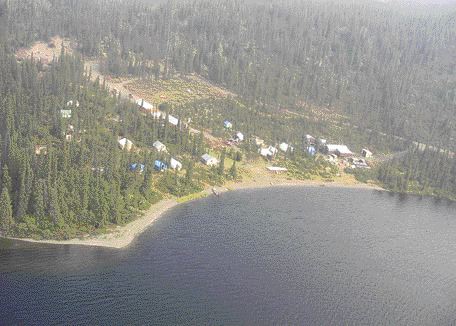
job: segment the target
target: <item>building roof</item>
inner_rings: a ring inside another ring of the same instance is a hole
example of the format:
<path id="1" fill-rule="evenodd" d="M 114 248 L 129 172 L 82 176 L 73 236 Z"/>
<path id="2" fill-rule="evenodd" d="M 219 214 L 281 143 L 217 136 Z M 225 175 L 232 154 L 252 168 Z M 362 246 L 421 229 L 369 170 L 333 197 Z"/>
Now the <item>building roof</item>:
<path id="1" fill-rule="evenodd" d="M 155 160 L 154 163 L 154 167 L 157 168 L 162 169 L 166 169 L 167 167 L 166 163 L 163 162 L 159 160 Z"/>
<path id="2" fill-rule="evenodd" d="M 178 125 L 179 121 L 177 118 L 171 115 L 168 115 L 168 122 L 173 125 L 176 126 Z"/>
<path id="3" fill-rule="evenodd" d="M 267 168 L 269 171 L 278 172 L 284 172 L 288 171 L 288 169 L 283 167 L 269 166 L 271 167 L 267 167 Z"/>
<path id="4" fill-rule="evenodd" d="M 123 138 L 119 140 L 118 143 L 123 146 L 127 145 L 128 144 L 132 144 L 132 142 L 126 138 Z"/>
<path id="5" fill-rule="evenodd" d="M 161 148 L 166 147 L 165 145 L 158 140 L 153 143 L 153 147 L 157 148 Z"/>
<path id="6" fill-rule="evenodd" d="M 176 168 L 182 168 L 182 163 L 177 160 L 173 158 L 171 158 L 170 163 L 171 168 L 175 169 Z"/>
<path id="7" fill-rule="evenodd" d="M 205 161 L 211 161 L 209 160 L 216 159 L 208 154 L 204 154 L 203 156 L 202 154 L 202 159 Z"/>
<path id="8" fill-rule="evenodd" d="M 143 99 L 138 99 L 136 102 L 136 104 L 140 106 L 142 108 L 146 110 L 151 110 L 155 107 L 153 105 Z"/>
<path id="9" fill-rule="evenodd" d="M 290 146 L 286 143 L 281 143 L 279 146 L 280 150 L 284 152 L 287 152 L 289 147 Z"/>
<path id="10" fill-rule="evenodd" d="M 75 107 L 79 107 L 80 103 L 79 105 L 79 101 L 76 100 L 76 101 L 71 100 L 67 102 L 66 105 L 67 106 L 72 106 L 74 105 Z"/>
<path id="11" fill-rule="evenodd" d="M 341 154 L 353 154 L 350 150 L 346 145 L 339 145 L 329 144 L 325 146 L 327 147 L 328 152 L 337 152 Z"/>

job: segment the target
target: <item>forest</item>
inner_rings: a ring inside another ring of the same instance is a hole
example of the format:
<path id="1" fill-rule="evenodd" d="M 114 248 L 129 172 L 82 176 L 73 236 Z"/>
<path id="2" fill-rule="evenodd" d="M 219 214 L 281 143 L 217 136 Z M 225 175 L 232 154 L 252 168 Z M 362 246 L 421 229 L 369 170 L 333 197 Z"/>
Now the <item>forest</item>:
<path id="1" fill-rule="evenodd" d="M 104 56 L 104 69 L 113 74 L 134 74 L 147 78 L 160 75 L 159 66 L 163 65 L 162 75 L 167 78 L 177 74 L 195 72 L 240 94 L 252 103 L 266 103 L 275 109 L 283 107 L 304 111 L 311 103 L 343 112 L 357 125 L 432 145 L 454 149 L 455 109 L 456 38 L 455 7 L 451 5 L 433 8 L 410 8 L 395 2 L 386 3 L 371 1 L 259 1 L 220 0 L 168 1 L 158 5 L 151 5 L 142 1 L 91 0 L 69 1 L 2 0 L 0 7 L 4 28 L 10 32 L 9 40 L 13 47 L 23 46 L 38 38 L 60 35 L 75 39 L 84 56 Z"/>
<path id="2" fill-rule="evenodd" d="M 221 184 L 226 179 L 238 177 L 236 163 L 259 155 L 250 140 L 239 146 L 240 152 L 216 149 L 222 167 L 208 169 L 197 163 L 210 146 L 201 134 L 193 134 L 185 125 L 170 126 L 166 116 L 159 119 L 146 118 L 129 100 L 111 95 L 102 79 L 93 81 L 90 70 L 84 68 L 85 60 L 98 60 L 102 74 L 118 77 L 138 78 L 144 81 L 167 81 L 195 74 L 230 92 L 230 97 L 204 99 L 182 104 L 157 103 L 164 111 L 222 138 L 229 137 L 222 124 L 225 119 L 234 120 L 236 130 L 242 130 L 248 140 L 257 135 L 272 144 L 287 142 L 295 145 L 295 152 L 282 158 L 284 164 L 303 177 L 332 168 L 327 163 L 307 156 L 305 150 L 305 135 L 309 133 L 337 141 L 347 141 L 358 151 L 364 146 L 385 153 L 405 153 L 380 163 L 369 171 L 355 172 L 360 180 L 372 180 L 394 191 L 426 194 L 453 199 L 456 195 L 455 163 L 456 85 L 456 7 L 449 5 L 411 9 L 400 2 L 313 0 L 304 2 L 289 0 L 280 1 L 200 0 L 163 2 L 106 0 L 0 0 L 0 229 L 7 235 L 62 239 L 104 230 L 108 226 L 126 223 L 165 195 L 183 196 L 200 191 L 206 184 Z M 48 41 L 57 34 L 74 42 L 75 53 L 71 56 L 64 51 L 48 65 L 33 58 L 17 62 L 15 52 L 38 41 Z M 154 173 L 154 161 L 169 162 L 171 157 L 178 157 L 185 167 L 182 172 Z M 136 151 L 119 151 L 117 140 L 123 137 L 133 140 Z M 168 146 L 168 153 L 158 153 L 150 149 L 158 138 Z M 129 169 L 132 165 L 145 167 L 140 171 Z"/>

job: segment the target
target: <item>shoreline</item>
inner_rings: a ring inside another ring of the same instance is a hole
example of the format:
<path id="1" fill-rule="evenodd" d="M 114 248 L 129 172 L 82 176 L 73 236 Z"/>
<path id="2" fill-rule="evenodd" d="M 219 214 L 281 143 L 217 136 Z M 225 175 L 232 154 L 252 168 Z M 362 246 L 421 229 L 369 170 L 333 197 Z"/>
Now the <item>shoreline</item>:
<path id="1" fill-rule="evenodd" d="M 167 199 L 163 199 L 157 203 L 152 205 L 143 215 L 125 225 L 116 227 L 116 229 L 109 233 L 93 236 L 81 239 L 79 238 L 67 240 L 37 240 L 29 238 L 25 238 L 3 237 L 7 239 L 32 243 L 62 245 L 77 245 L 108 248 L 115 249 L 125 249 L 141 234 L 169 210 L 174 207 L 185 203 L 203 198 L 202 196 L 182 202 L 178 202 L 177 198 Z M 252 180 L 237 182 L 227 182 L 226 185 L 218 187 L 210 187 L 197 194 L 205 196 L 211 195 L 214 188 L 221 194 L 229 191 L 263 189 L 285 187 L 317 187 L 340 188 L 369 189 L 384 191 L 386 190 L 374 184 L 355 183 L 351 184 L 344 183 L 317 181 L 307 180 L 303 181 L 299 180 L 266 180 L 260 181 Z"/>

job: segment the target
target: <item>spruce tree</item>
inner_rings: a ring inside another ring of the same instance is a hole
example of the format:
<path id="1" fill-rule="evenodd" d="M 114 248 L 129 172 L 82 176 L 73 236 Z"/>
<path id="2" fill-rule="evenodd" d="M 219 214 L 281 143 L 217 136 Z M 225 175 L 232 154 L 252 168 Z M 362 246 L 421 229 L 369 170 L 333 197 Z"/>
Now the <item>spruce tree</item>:
<path id="1" fill-rule="evenodd" d="M 221 154 L 220 161 L 218 168 L 218 173 L 219 175 L 223 175 L 224 173 L 225 161 L 226 151 L 227 150 L 223 149 Z"/>
<path id="2" fill-rule="evenodd" d="M 229 174 L 230 175 L 232 179 L 236 179 L 237 177 L 237 171 L 236 164 L 236 160 L 233 160 L 233 163 L 230 169 Z"/>
<path id="3" fill-rule="evenodd" d="M 12 204 L 10 198 L 7 188 L 4 188 L 1 194 L 0 199 L 0 224 L 1 228 L 5 234 L 9 234 L 14 224 Z"/>

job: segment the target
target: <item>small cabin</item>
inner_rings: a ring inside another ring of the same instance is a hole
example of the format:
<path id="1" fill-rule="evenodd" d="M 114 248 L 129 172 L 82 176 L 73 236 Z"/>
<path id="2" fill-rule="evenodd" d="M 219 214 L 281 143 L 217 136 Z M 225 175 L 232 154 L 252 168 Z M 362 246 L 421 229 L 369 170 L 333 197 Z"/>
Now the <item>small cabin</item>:
<path id="1" fill-rule="evenodd" d="M 132 141 L 131 141 L 126 138 L 120 138 L 122 139 L 118 140 L 119 147 L 123 150 L 131 151 L 133 147 L 134 146 Z"/>
<path id="2" fill-rule="evenodd" d="M 170 163 L 170 165 L 171 169 L 180 171 L 182 168 L 182 163 L 173 158 L 171 158 Z"/>
<path id="3" fill-rule="evenodd" d="M 201 158 L 202 163 L 203 163 L 208 166 L 214 166 L 218 164 L 218 159 L 209 155 L 210 154 L 204 154 Z"/>
<path id="4" fill-rule="evenodd" d="M 145 169 L 145 165 L 143 164 L 135 163 L 133 163 L 129 165 L 129 167 L 130 171 L 135 172 L 143 173 Z"/>
<path id="5" fill-rule="evenodd" d="M 153 143 L 153 147 L 159 152 L 163 152 L 167 150 L 166 146 L 158 140 Z"/>
<path id="6" fill-rule="evenodd" d="M 162 172 L 168 169 L 167 164 L 159 160 L 155 160 L 154 164 L 154 168 L 157 172 L 158 171 Z"/>

